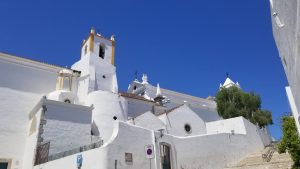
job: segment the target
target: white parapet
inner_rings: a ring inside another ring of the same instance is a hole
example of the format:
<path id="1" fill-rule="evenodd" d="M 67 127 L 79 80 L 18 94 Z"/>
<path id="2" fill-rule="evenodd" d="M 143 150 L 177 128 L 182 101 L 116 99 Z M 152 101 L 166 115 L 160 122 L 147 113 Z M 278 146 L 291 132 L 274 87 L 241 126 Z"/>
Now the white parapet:
<path id="1" fill-rule="evenodd" d="M 295 122 L 299 133 L 300 135 L 300 123 L 299 125 L 300 116 L 298 111 L 296 105 L 293 95 L 293 94 L 291 90 L 290 86 L 287 86 L 285 87 L 287 95 L 291 109 L 291 110 L 293 114 L 293 118 L 294 116 Z"/>

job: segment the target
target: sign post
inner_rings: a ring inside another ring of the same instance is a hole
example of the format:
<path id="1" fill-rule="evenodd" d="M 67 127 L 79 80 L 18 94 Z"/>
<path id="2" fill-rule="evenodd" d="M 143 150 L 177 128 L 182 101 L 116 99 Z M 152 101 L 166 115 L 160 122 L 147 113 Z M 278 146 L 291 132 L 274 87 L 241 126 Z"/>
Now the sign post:
<path id="1" fill-rule="evenodd" d="M 80 169 L 82 167 L 82 163 L 83 159 L 81 154 L 79 155 L 77 155 L 77 168 Z"/>
<path id="2" fill-rule="evenodd" d="M 154 148 L 153 144 L 149 145 L 146 145 L 145 148 L 145 154 L 146 158 L 148 158 L 150 162 L 150 169 L 151 169 L 151 159 L 154 158 Z"/>
<path id="3" fill-rule="evenodd" d="M 145 148 L 145 152 L 146 158 L 150 159 L 154 158 L 154 148 L 153 144 L 149 145 L 146 145 Z"/>

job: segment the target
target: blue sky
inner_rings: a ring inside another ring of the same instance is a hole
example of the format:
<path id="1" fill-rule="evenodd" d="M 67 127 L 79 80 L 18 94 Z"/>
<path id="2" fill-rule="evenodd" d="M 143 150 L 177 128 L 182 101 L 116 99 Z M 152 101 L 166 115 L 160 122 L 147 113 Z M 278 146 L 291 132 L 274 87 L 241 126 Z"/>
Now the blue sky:
<path id="1" fill-rule="evenodd" d="M 129 83 L 133 80 L 135 71 L 148 74 L 150 83 L 155 84 L 159 82 L 161 87 L 205 98 L 209 95 L 214 95 L 217 91 L 220 83 L 224 82 L 227 71 L 234 81 L 238 81 L 245 91 L 253 91 L 260 94 L 263 102 L 262 107 L 272 111 L 275 124 L 269 128 L 276 139 L 281 136 L 279 121 L 279 117 L 290 110 L 284 88 L 287 82 L 273 38 L 271 25 L 269 4 L 268 0 L 255 0 L 247 1 L 235 0 L 201 1 L 197 0 L 185 1 L 168 1 L 154 0 L 150 1 L 136 0 L 108 1 L 97 0 L 93 1 L 41 0 L 14 1 L 1 1 L 0 20 L 0 51 L 61 66 L 70 66 L 79 59 L 80 47 L 83 39 L 87 37 L 91 27 L 94 26 L 98 32 L 107 37 L 114 33 L 116 37 L 116 63 L 120 90 L 126 90 Z"/>

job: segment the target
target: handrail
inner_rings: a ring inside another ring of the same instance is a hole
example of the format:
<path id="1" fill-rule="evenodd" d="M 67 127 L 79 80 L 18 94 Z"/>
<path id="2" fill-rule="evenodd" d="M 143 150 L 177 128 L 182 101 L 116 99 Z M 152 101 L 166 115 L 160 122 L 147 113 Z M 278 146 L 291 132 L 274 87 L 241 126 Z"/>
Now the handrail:
<path id="1" fill-rule="evenodd" d="M 276 149 L 275 146 L 275 144 L 271 144 L 270 147 L 267 152 L 262 154 L 263 161 L 268 162 L 270 162 L 273 155 Z"/>
<path id="2" fill-rule="evenodd" d="M 52 161 L 58 159 L 68 156 L 82 152 L 97 148 L 101 147 L 103 144 L 103 140 L 96 142 L 91 144 L 82 146 L 78 148 L 73 149 L 66 151 L 55 154 L 49 155 L 48 157 L 48 161 Z"/>

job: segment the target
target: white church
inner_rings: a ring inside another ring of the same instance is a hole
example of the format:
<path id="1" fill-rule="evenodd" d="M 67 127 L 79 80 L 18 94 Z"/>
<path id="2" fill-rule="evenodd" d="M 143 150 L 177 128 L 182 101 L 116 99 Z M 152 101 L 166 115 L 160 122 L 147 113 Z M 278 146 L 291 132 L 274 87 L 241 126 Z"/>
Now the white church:
<path id="1" fill-rule="evenodd" d="M 127 92 L 119 92 L 116 71 L 114 63 L 115 53 L 115 41 L 113 36 L 109 39 L 98 34 L 92 29 L 88 37 L 82 44 L 80 60 L 73 64 L 70 69 L 35 61 L 4 53 L 0 53 L 0 145 L 0 169 L 220 169 L 237 163 L 242 159 L 251 154 L 260 151 L 271 142 L 271 138 L 266 128 L 260 128 L 242 117 L 223 120 L 216 111 L 216 104 L 213 97 L 205 99 L 161 88 L 158 84 L 152 85 L 144 73 L 142 79 L 135 79 L 130 84 Z M 220 87 L 241 86 L 228 78 Z"/>

